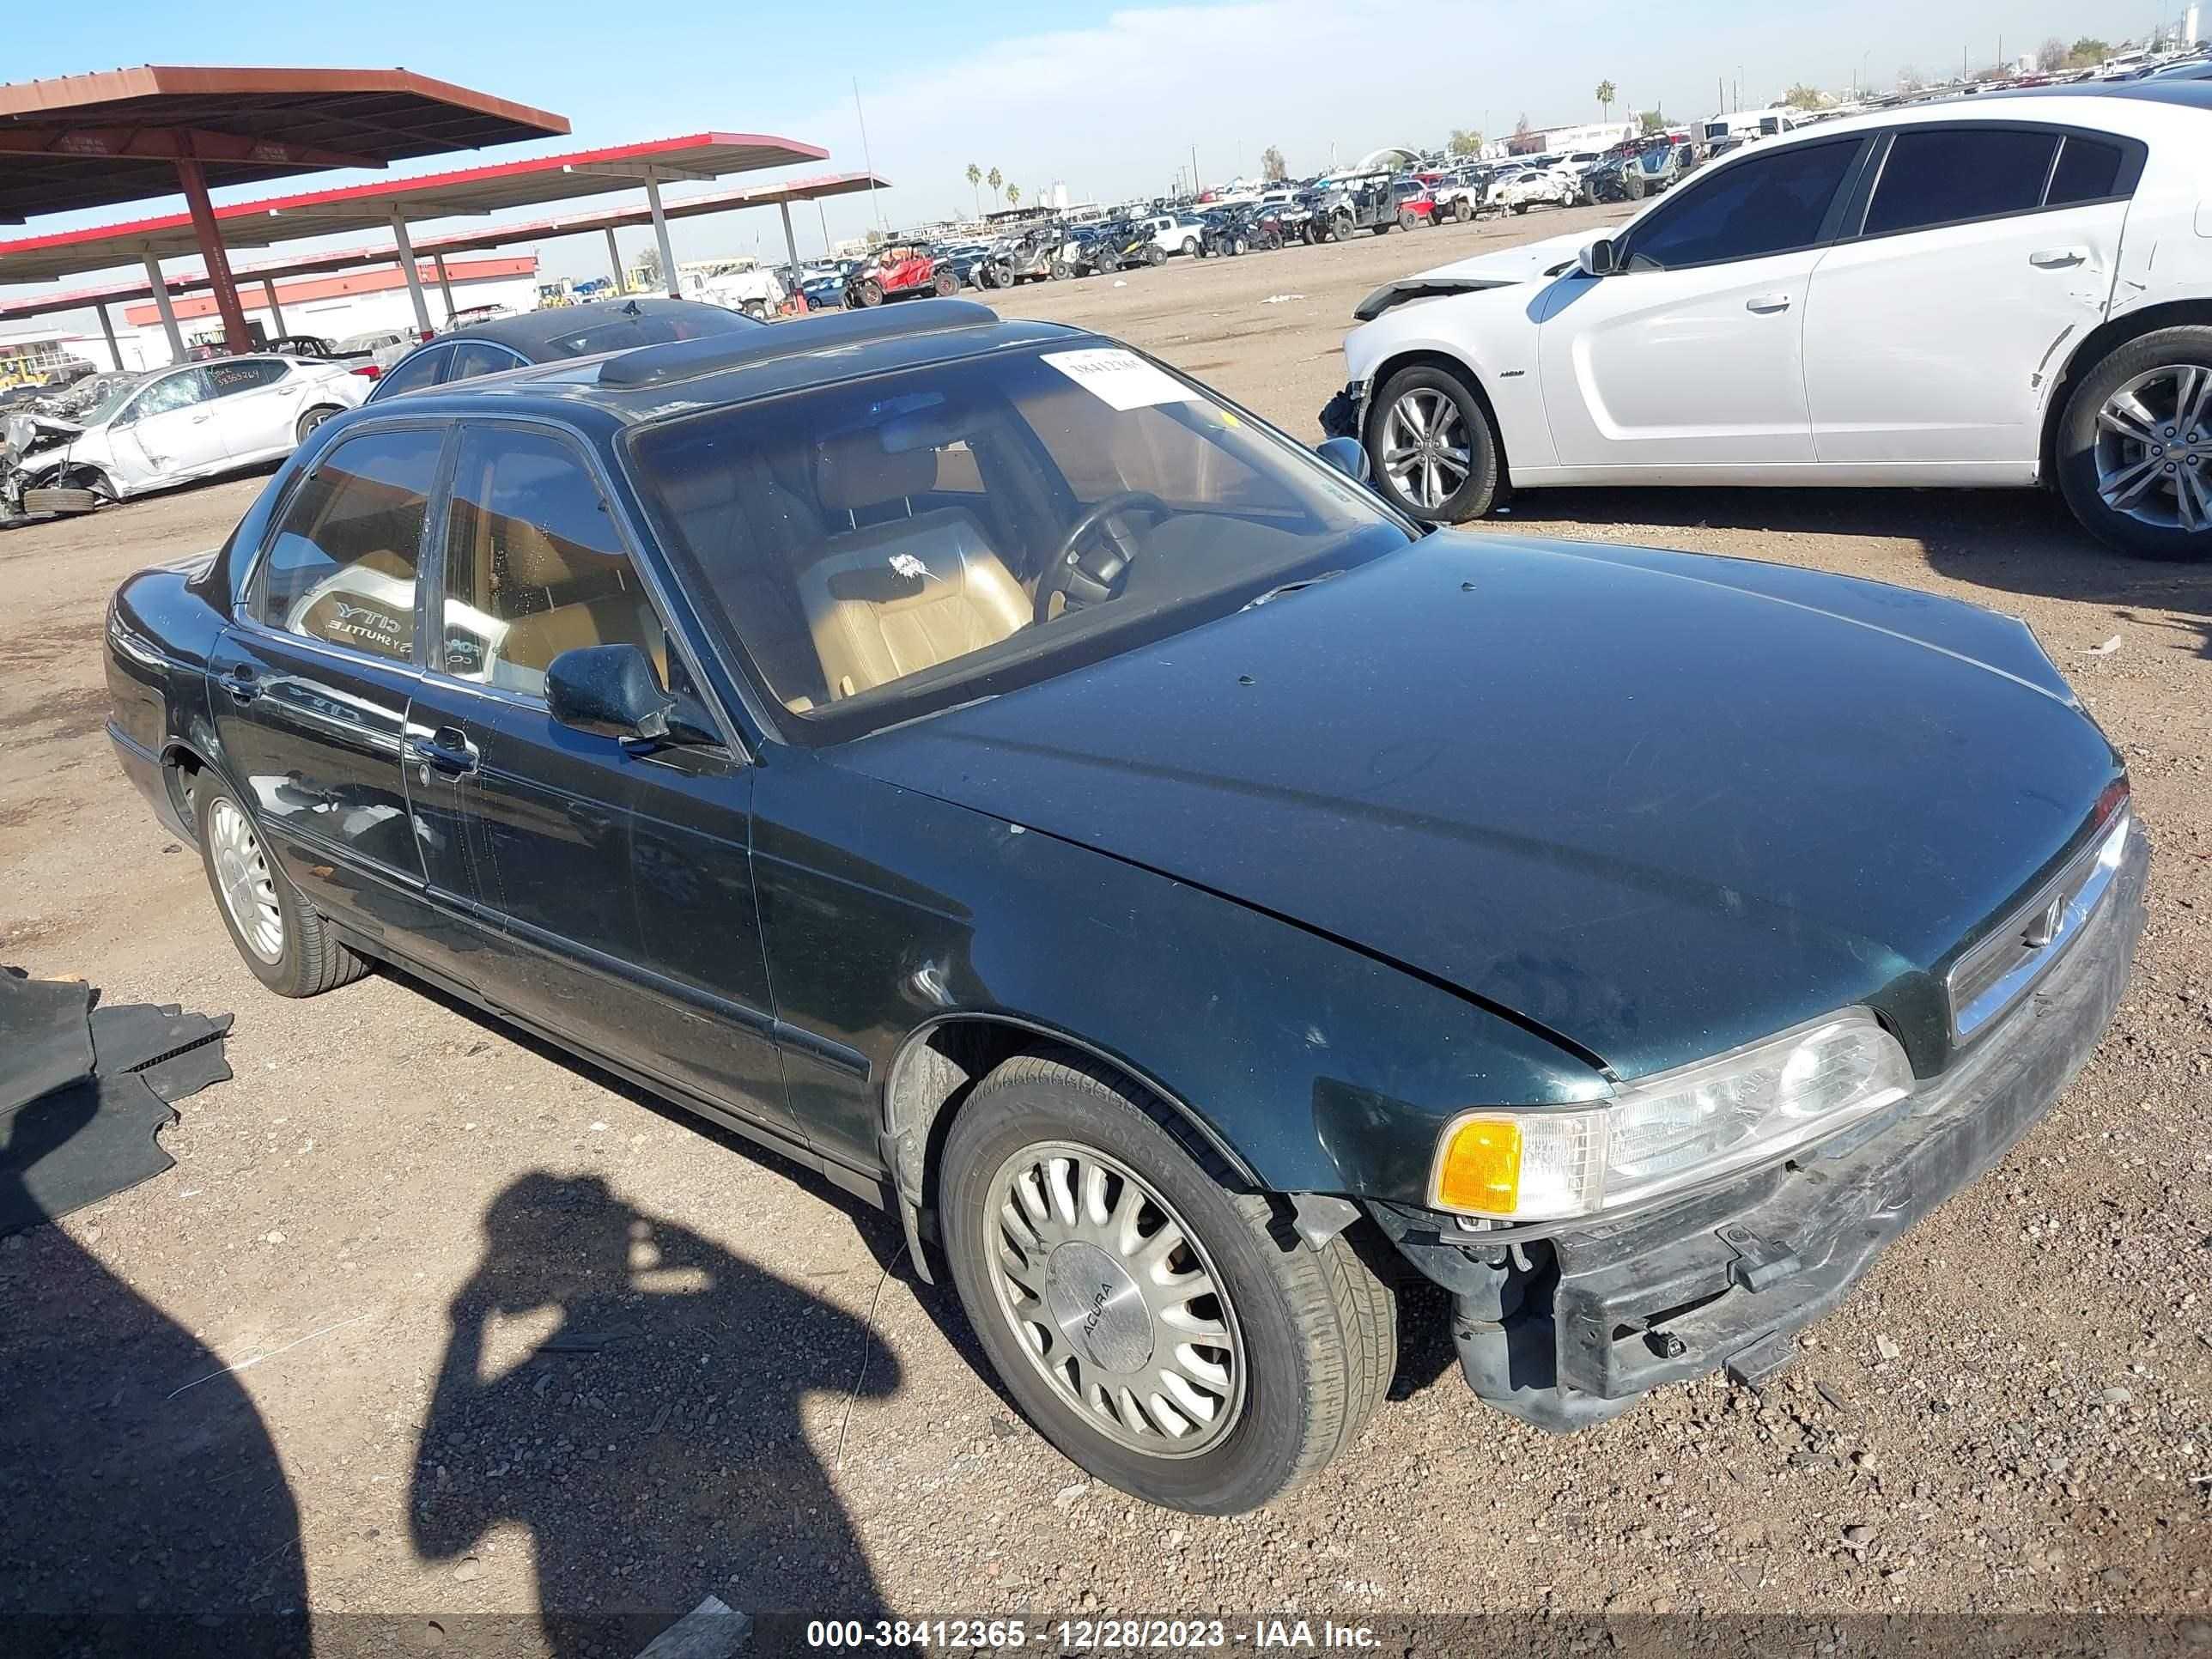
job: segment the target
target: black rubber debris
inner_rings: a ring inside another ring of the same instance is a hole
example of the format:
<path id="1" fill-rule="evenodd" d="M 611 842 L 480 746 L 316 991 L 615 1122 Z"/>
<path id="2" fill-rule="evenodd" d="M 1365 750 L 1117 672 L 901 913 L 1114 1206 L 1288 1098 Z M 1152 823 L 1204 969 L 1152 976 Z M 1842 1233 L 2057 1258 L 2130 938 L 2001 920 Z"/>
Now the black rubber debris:
<path id="1" fill-rule="evenodd" d="M 232 1076 L 222 1050 L 232 1017 L 188 1014 L 175 1006 L 97 1006 L 98 991 L 80 982 L 30 980 L 16 969 L 0 969 L 0 1237 L 50 1221 L 162 1173 L 173 1164 L 157 1137 L 177 1117 L 171 1103 Z"/>

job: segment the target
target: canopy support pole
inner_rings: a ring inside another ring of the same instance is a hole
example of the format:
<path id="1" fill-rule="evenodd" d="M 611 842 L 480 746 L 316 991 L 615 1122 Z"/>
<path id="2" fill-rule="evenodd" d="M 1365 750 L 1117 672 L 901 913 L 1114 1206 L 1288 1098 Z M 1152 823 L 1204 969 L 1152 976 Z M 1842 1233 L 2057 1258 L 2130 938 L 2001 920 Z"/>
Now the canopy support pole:
<path id="1" fill-rule="evenodd" d="M 204 168 L 196 158 L 178 157 L 174 163 L 193 226 L 198 244 L 223 325 L 226 349 L 234 355 L 251 351 L 252 343 L 209 197 Z"/>
<path id="2" fill-rule="evenodd" d="M 420 334 L 427 339 L 434 331 L 416 258 L 408 233 L 404 210 L 394 208 L 391 218 L 397 251 L 405 278 Z"/>
<path id="3" fill-rule="evenodd" d="M 447 325 L 451 326 L 459 313 L 442 253 L 434 252 L 433 262 L 439 287 L 446 307 Z"/>
<path id="4" fill-rule="evenodd" d="M 604 230 L 612 275 L 615 294 L 618 297 L 627 291 L 623 266 L 613 227 L 610 226 Z"/>
<path id="5" fill-rule="evenodd" d="M 109 312 L 106 305 L 102 304 L 95 307 L 100 321 L 103 337 L 110 355 L 112 368 L 119 373 L 124 368 L 118 345 Z"/>
<path id="6" fill-rule="evenodd" d="M 144 253 L 144 266 L 174 363 L 185 361 L 185 349 L 167 283 L 155 256 L 150 251 Z"/>
<path id="7" fill-rule="evenodd" d="M 264 277 L 260 284 L 273 323 L 276 337 L 283 337 L 289 334 L 272 280 Z"/>
<path id="8" fill-rule="evenodd" d="M 662 271 L 663 282 L 670 298 L 682 298 L 681 290 L 657 179 L 648 178 L 645 182 L 648 204 L 654 230 Z"/>

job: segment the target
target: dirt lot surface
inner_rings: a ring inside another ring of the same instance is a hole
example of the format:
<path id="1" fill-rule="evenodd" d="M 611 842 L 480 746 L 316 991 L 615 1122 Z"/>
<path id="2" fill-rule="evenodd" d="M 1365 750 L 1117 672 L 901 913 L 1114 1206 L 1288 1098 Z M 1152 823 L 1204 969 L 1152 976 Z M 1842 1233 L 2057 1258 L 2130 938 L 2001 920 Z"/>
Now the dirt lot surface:
<path id="1" fill-rule="evenodd" d="M 2024 616 L 2125 752 L 2156 848 L 2150 921 L 2131 994 L 2091 1065 L 2012 1157 L 1891 1250 L 1763 1400 L 1713 1380 L 1667 1389 L 1615 1422 L 1553 1440 L 1478 1406 L 1457 1376 L 1436 1300 L 1409 1298 L 1410 1337 L 1393 1398 L 1352 1453 L 1269 1513 L 1218 1522 L 1149 1511 L 1085 1479 L 1018 1420 L 984 1376 L 957 1306 L 897 1266 L 897 1229 L 808 1178 L 391 976 L 302 1003 L 262 992 L 224 939 L 195 850 L 172 842 L 121 777 L 102 736 L 101 605 L 134 568 L 216 544 L 260 487 L 257 477 L 0 536 L 0 961 L 97 982 L 111 998 L 236 1011 L 233 1081 L 185 1102 L 166 1176 L 0 1246 L 0 1611 L 94 1609 L 228 1619 L 310 1608 L 323 1646 L 341 1646 L 348 1615 L 388 1614 L 396 1651 L 501 1633 L 521 1652 L 636 1650 L 560 1619 L 633 1611 L 648 1632 L 712 1590 L 734 1607 L 835 1614 L 1281 1613 L 1358 1620 L 1412 1610 L 1794 1613 L 2131 1611 L 2212 1619 L 2212 569 L 2130 563 L 2099 551 L 2052 501 L 2030 495 L 1649 491 L 1524 495 L 1497 527 L 1773 559 L 1911 585 Z M 1024 289 L 1004 309 L 1092 324 L 1157 352 L 1304 436 L 1342 376 L 1339 345 L 1352 303 L 1387 276 L 1600 216 L 1592 211 Z"/>

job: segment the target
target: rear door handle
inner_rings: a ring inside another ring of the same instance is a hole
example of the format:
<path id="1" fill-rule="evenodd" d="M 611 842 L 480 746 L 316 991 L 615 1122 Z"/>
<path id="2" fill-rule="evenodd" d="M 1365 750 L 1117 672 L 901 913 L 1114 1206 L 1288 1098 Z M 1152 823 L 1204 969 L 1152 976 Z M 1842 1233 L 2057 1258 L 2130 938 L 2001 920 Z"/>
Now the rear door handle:
<path id="1" fill-rule="evenodd" d="M 440 726 L 428 740 L 410 736 L 405 741 L 404 750 L 407 760 L 451 776 L 462 776 L 477 771 L 481 751 L 458 726 Z"/>
<path id="2" fill-rule="evenodd" d="M 1785 293 L 1755 296 L 1747 301 L 1747 309 L 1756 313 L 1765 314 L 1788 311 L 1791 304 L 1791 296 Z"/>
<path id="3" fill-rule="evenodd" d="M 2064 268 L 2084 263 L 2087 257 L 2087 250 L 2077 246 L 2040 250 L 2032 252 L 2028 262 L 2034 267 L 2045 269 Z"/>

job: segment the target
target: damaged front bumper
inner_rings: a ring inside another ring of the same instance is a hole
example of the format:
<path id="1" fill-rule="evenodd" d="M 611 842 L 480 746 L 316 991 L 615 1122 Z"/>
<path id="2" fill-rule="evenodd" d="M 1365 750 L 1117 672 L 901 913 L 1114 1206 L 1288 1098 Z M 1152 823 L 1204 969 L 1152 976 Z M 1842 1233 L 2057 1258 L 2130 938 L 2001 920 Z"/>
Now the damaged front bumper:
<path id="1" fill-rule="evenodd" d="M 1319 420 L 1325 437 L 1349 437 L 1357 441 L 1361 439 L 1370 382 L 1355 380 L 1331 398 L 1320 413 Z"/>
<path id="2" fill-rule="evenodd" d="M 1653 1388 L 1725 1368 L 1753 1385 L 1781 1369 L 1796 1352 L 1795 1333 L 1835 1306 L 1887 1244 L 1989 1167 L 2044 1115 L 2096 1046 L 2124 993 L 2143 919 L 2148 839 L 2138 832 L 2105 901 L 2039 985 L 1947 1072 L 1883 1115 L 1790 1159 L 1658 1212 L 1560 1231 L 1536 1243 L 1477 1243 L 1439 1218 L 1402 1210 L 1376 1217 L 1413 1265 L 1454 1293 L 1453 1335 L 1469 1387 L 1488 1403 L 1540 1427 L 1564 1431 L 1613 1417 Z"/>

